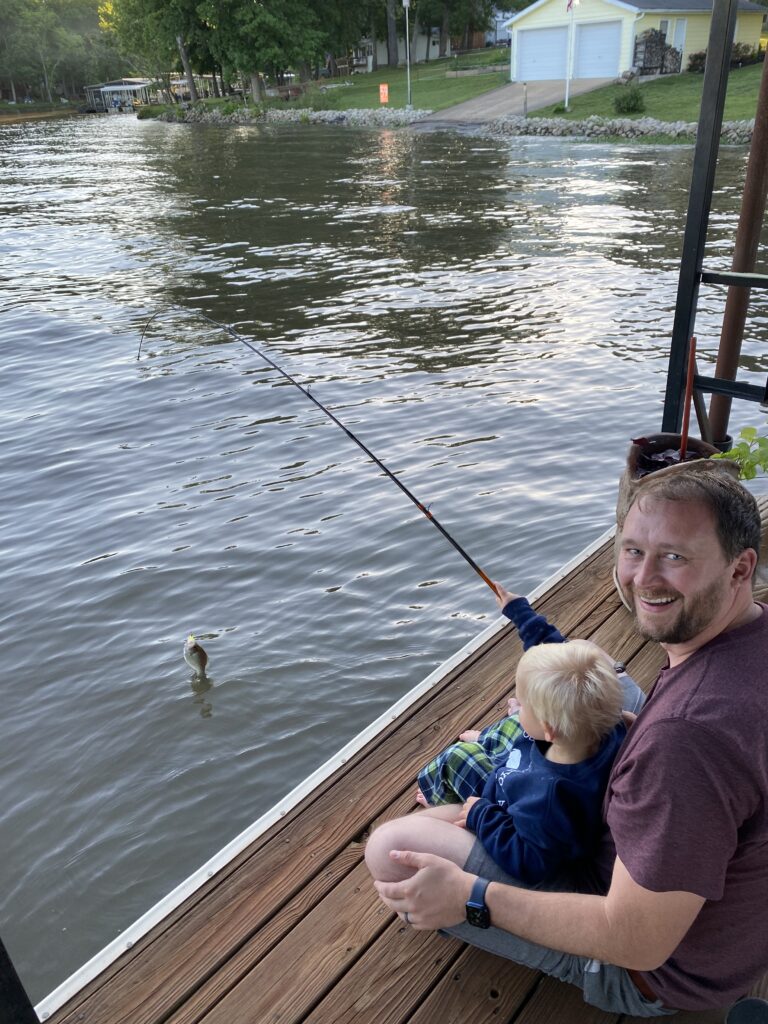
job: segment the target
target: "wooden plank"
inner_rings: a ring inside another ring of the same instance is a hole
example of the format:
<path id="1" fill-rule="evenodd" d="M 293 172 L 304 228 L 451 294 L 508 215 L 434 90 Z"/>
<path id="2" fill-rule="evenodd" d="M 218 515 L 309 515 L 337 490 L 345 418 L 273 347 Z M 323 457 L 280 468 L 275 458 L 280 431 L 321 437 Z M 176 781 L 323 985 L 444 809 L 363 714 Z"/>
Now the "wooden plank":
<path id="1" fill-rule="evenodd" d="M 636 632 L 631 615 L 621 603 L 600 628 L 593 633 L 590 638 L 606 650 L 618 661 L 628 662 L 637 654 L 643 645 L 644 641 Z"/>
<path id="2" fill-rule="evenodd" d="M 647 641 L 638 653 L 626 663 L 628 672 L 643 689 L 647 693 L 655 681 L 662 667 L 666 664 L 667 655 L 657 642 Z"/>
<path id="3" fill-rule="evenodd" d="M 619 1019 L 618 1015 L 607 1013 L 584 1002 L 582 990 L 578 987 L 547 976 L 541 982 L 530 1000 L 519 1014 L 513 1018 L 514 1024 L 552 1024 L 561 1022 L 569 1024 L 616 1024 Z"/>
<path id="4" fill-rule="evenodd" d="M 475 948 L 467 947 L 452 970 L 446 974 L 440 984 L 431 991 L 418 1010 L 410 1019 L 410 1024 L 492 1024 L 500 1021 L 517 1020 L 516 1013 L 539 983 L 539 974 L 534 971 Z M 568 1018 L 551 1018 L 555 1021 Z M 570 1024 L 581 1024 L 573 1020 Z"/>
<path id="5" fill-rule="evenodd" d="M 203 1015 L 230 991 L 250 969 L 274 947 L 318 905 L 325 896 L 360 864 L 362 857 L 362 848 L 357 844 L 351 844 L 301 890 L 294 899 L 264 925 L 248 943 L 232 954 L 226 962 L 207 979 L 201 977 L 199 987 L 167 1020 L 167 1024 L 191 1024 L 200 1020 Z M 356 905 L 353 901 L 350 905 L 356 912 Z"/>
<path id="6" fill-rule="evenodd" d="M 305 1018 L 303 1024 L 396 1024 L 412 1021 L 412 1014 L 441 977 L 454 973 L 454 966 L 465 948 L 457 939 L 443 937 L 434 932 L 416 931 L 395 917 L 387 930 L 352 967 L 329 993 Z"/>
<path id="7" fill-rule="evenodd" d="M 202 1024 L 232 1024 L 237 1021 L 274 1022 L 297 1024 L 340 977 L 348 966 L 356 961 L 374 937 L 386 927 L 391 915 L 378 898 L 365 865 L 361 864 L 288 934 L 284 940 L 262 959 L 200 1020 Z"/>

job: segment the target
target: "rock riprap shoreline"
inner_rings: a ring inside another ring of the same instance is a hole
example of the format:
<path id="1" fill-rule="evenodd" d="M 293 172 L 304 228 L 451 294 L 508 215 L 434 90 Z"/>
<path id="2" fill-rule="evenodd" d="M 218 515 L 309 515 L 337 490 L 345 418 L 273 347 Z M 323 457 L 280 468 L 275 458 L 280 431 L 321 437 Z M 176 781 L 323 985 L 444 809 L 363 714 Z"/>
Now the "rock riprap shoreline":
<path id="1" fill-rule="evenodd" d="M 696 122 L 675 122 L 659 121 L 652 118 L 609 118 L 593 115 L 581 120 L 554 118 L 523 117 L 519 115 L 507 115 L 477 126 L 478 130 L 496 137 L 517 136 L 600 138 L 624 138 L 634 140 L 650 137 L 666 136 L 672 139 L 692 140 L 696 137 Z M 383 107 L 374 109 L 314 110 L 304 108 L 266 109 L 244 106 L 230 113 L 222 113 L 220 109 L 191 108 L 185 111 L 175 110 L 159 116 L 161 120 L 189 123 L 240 124 L 264 124 L 303 123 L 345 125 L 355 127 L 401 127 L 421 121 L 433 112 L 426 110 L 409 110 Z M 737 145 L 750 144 L 755 120 L 723 122 L 721 137 L 724 143 Z"/>
<path id="2" fill-rule="evenodd" d="M 646 117 L 637 119 L 623 118 L 607 118 L 593 115 L 582 120 L 570 120 L 562 118 L 527 118 L 517 115 L 506 115 L 488 123 L 485 128 L 488 133 L 497 136 L 515 135 L 520 136 L 574 136 L 590 138 L 615 138 L 640 139 L 646 136 L 667 136 L 671 139 L 694 139 L 697 131 L 697 122 L 668 122 Z M 754 124 L 753 120 L 723 122 L 720 140 L 730 144 L 748 144 L 751 140 Z"/>
<path id="3" fill-rule="evenodd" d="M 245 106 L 225 115 L 218 109 L 191 108 L 185 111 L 173 111 L 160 115 L 160 120 L 188 123 L 249 124 L 312 123 L 347 125 L 355 127 L 393 127 L 407 125 L 422 119 L 430 114 L 430 110 L 409 110 L 392 108 L 333 110 L 313 110 L 306 108 L 264 109 Z"/>

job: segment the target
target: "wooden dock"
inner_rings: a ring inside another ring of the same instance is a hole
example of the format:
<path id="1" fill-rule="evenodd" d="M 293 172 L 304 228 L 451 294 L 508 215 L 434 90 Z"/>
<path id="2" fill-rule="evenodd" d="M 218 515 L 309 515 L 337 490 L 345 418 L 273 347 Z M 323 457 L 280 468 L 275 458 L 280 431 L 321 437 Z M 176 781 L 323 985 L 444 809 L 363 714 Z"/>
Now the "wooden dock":
<path id="1" fill-rule="evenodd" d="M 640 1019 L 609 1014 L 586 1005 L 578 989 L 440 935 L 410 929 L 379 902 L 362 859 L 366 835 L 378 822 L 413 809 L 416 770 L 464 728 L 481 726 L 503 716 L 522 646 L 511 624 L 496 633 L 304 799 L 46 1020 L 58 1024 L 375 1024 L 617 1024 Z M 612 584 L 612 541 L 607 541 L 542 595 L 535 605 L 568 636 L 591 638 L 624 662 L 635 679 L 647 689 L 665 659 L 660 647 L 639 637 Z M 709 1024 L 725 1018 L 720 1014 L 681 1013 L 665 1020 Z"/>

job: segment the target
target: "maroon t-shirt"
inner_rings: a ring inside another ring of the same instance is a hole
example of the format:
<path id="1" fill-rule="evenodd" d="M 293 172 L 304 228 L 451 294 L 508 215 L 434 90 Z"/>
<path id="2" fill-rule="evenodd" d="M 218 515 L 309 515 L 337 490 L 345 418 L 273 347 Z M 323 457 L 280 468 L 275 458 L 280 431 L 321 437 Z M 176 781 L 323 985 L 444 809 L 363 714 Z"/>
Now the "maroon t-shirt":
<path id="1" fill-rule="evenodd" d="M 636 884 L 656 892 L 680 890 L 695 893 L 707 900 L 682 942 L 662 968 L 644 974 L 650 986 L 667 1007 L 691 1010 L 722 1006 L 745 993 L 768 968 L 768 605 L 762 605 L 762 615 L 753 622 L 719 635 L 677 667 L 663 669 L 647 702 L 631 729 L 614 765 L 605 798 L 604 811 L 610 833 L 600 859 L 604 890 L 610 880 L 614 848 Z"/>

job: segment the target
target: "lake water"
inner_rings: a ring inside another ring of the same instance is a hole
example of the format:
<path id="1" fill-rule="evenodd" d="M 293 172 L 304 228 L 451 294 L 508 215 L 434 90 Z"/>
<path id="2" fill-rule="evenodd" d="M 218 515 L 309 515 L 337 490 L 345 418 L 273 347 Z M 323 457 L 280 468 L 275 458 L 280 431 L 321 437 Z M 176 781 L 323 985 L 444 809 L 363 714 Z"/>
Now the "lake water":
<path id="1" fill-rule="evenodd" d="M 192 315 L 195 308 L 234 327 L 302 381 L 395 471 L 490 575 L 525 593 L 609 526 L 628 438 L 659 427 L 692 149 L 595 146 L 567 140 L 490 140 L 474 135 L 295 126 L 277 129 L 166 125 L 115 117 L 0 127 L 0 226 L 3 455 L 0 482 L 4 591 L 0 932 L 34 1001 L 41 998 L 489 622 L 496 606 L 485 586 L 407 500 L 321 412 L 244 347 Z M 736 148 L 724 152 L 712 223 L 710 265 L 728 268 L 746 156 Z M 765 382 L 768 316 L 757 304 L 744 354 L 745 380 Z M 701 365 L 710 370 L 723 294 L 704 295 L 698 326 Z M 190 630 L 200 636 L 210 655 L 210 688 L 195 685 L 180 652 Z M 140 331 L 152 313 L 176 307 L 152 323 L 137 363 Z M 759 421 L 757 409 L 741 405 L 732 425 Z"/>

